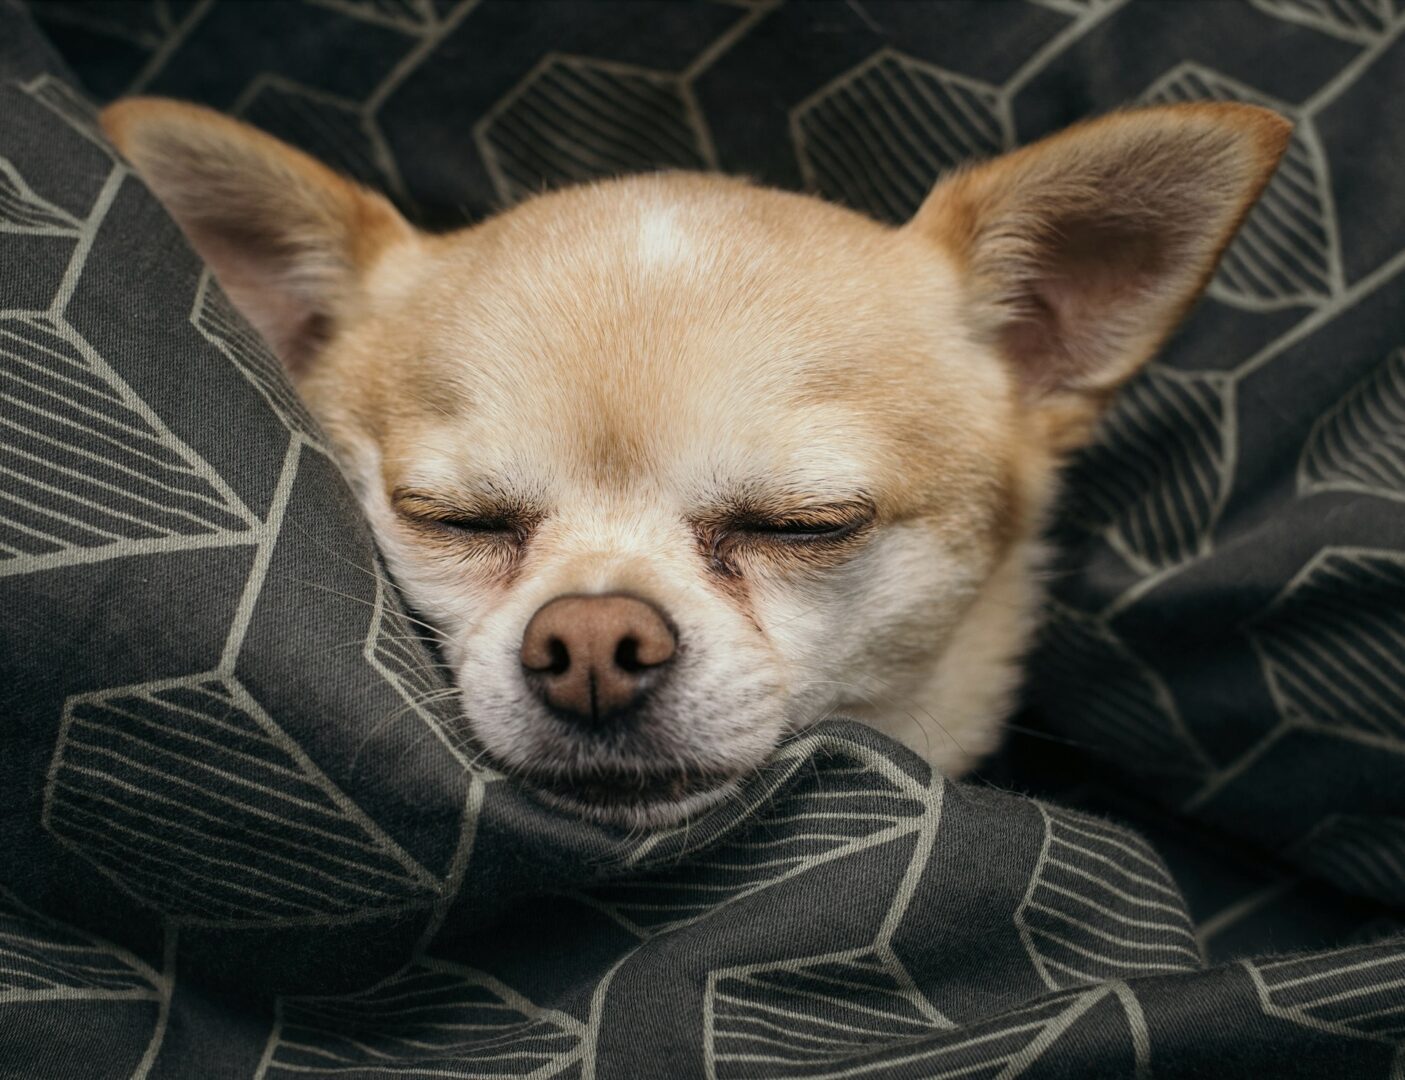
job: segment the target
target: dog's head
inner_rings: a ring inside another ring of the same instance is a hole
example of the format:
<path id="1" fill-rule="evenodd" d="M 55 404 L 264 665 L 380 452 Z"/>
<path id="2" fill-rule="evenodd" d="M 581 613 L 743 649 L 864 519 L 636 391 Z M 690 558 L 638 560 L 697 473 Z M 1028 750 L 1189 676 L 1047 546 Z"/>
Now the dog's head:
<path id="1" fill-rule="evenodd" d="M 991 748 L 1035 604 L 1030 563 L 1059 455 L 1085 441 L 1111 391 L 1151 355 L 1198 292 L 1286 146 L 1287 124 L 1268 111 L 1233 105 L 1185 106 L 1116 114 L 944 180 L 906 227 L 894 229 L 818 200 L 711 176 L 659 173 L 544 194 L 472 228 L 436 237 L 413 230 L 387 202 L 267 136 L 200 108 L 142 99 L 108 108 L 104 125 L 212 266 L 226 290 L 280 354 L 338 450 L 395 576 L 417 609 L 441 630 L 473 734 L 496 763 L 598 817 L 659 821 L 687 814 L 763 761 L 786 732 L 837 710 L 869 719 L 954 770 Z"/>

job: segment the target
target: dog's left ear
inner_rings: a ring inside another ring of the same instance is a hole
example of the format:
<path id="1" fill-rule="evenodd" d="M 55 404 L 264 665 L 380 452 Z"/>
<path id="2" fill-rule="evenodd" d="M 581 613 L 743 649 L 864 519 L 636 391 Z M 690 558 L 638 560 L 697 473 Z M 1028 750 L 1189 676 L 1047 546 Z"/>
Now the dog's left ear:
<path id="1" fill-rule="evenodd" d="M 1057 449 L 1069 449 L 1086 442 L 1110 393 L 1156 351 L 1209 280 L 1220 255 L 1270 177 L 1288 143 L 1292 124 L 1269 110 L 1238 104 L 1191 104 L 1127 111 L 1082 124 L 1051 138 L 957 174 L 938 184 L 908 226 L 942 246 L 959 268 L 978 330 L 992 341 L 1017 375 L 1024 397 Z"/>
<path id="2" fill-rule="evenodd" d="M 357 310 L 366 273 L 392 245 L 413 242 L 416 233 L 385 198 L 337 174 L 305 154 L 252 127 L 205 108 L 157 98 L 133 98 L 110 105 L 101 114 L 102 127 L 177 222 L 237 306 L 297 376 L 303 372 L 338 321 Z"/>

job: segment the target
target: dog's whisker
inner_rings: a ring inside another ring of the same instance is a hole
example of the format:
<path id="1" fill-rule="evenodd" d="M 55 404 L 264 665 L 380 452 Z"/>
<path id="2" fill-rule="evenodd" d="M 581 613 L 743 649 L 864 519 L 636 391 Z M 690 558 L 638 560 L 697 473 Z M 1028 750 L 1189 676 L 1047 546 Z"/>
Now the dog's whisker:
<path id="1" fill-rule="evenodd" d="M 457 696 L 457 690 L 447 690 L 413 699 L 405 703 L 402 707 L 391 712 L 375 723 L 362 739 L 351 759 L 350 770 L 354 772 L 361 755 L 381 733 L 385 731 L 400 717 L 412 712 L 418 713 L 421 708 L 436 701 Z M 425 722 L 425 731 L 418 736 L 402 751 L 401 758 L 419 744 L 425 736 L 438 737 L 432 719 Z"/>
<path id="2" fill-rule="evenodd" d="M 768 624 L 768 629 L 772 630 L 784 626 L 815 613 L 821 610 L 824 605 L 821 603 L 816 603 L 807 609 L 786 618 L 778 620 L 772 623 Z"/>
<path id="3" fill-rule="evenodd" d="M 313 532 L 298 524 L 294 519 L 289 523 L 325 552 L 346 565 L 370 577 L 385 589 L 393 591 L 395 587 L 390 581 L 388 572 L 372 567 L 364 566 L 347 556 L 333 549 Z M 425 628 L 437 637 L 444 637 L 443 632 L 437 627 L 417 619 L 405 612 L 396 610 L 393 617 L 400 617 Z"/>
<path id="4" fill-rule="evenodd" d="M 368 644 L 364 638 L 351 641 L 331 644 L 317 651 L 319 655 L 331 652 L 355 648 L 366 649 Z M 439 661 L 430 660 L 429 662 L 416 664 L 402 669 L 408 671 L 424 671 L 432 669 L 442 669 L 446 671 L 455 671 L 454 665 Z M 382 640 L 417 642 L 425 645 L 425 639 L 418 635 L 388 635 Z"/>
<path id="5" fill-rule="evenodd" d="M 913 707 L 940 730 L 963 756 L 967 751 L 946 725 L 910 695 L 897 694 L 881 688 L 891 686 L 887 681 L 872 675 L 866 675 L 865 679 L 879 684 L 880 689 L 872 690 L 851 681 L 824 679 L 811 680 L 814 685 L 837 685 L 854 691 L 871 702 L 875 696 L 898 707 L 922 731 L 926 746 L 926 757 L 931 758 L 931 734 L 920 718 L 911 711 Z"/>
<path id="6" fill-rule="evenodd" d="M 372 601 L 327 586 L 320 583 L 300 578 L 289 578 L 295 583 L 340 597 L 375 609 L 378 605 Z M 443 631 L 429 623 L 416 618 L 405 613 L 396 611 L 393 616 L 424 628 L 438 637 L 446 637 Z"/>

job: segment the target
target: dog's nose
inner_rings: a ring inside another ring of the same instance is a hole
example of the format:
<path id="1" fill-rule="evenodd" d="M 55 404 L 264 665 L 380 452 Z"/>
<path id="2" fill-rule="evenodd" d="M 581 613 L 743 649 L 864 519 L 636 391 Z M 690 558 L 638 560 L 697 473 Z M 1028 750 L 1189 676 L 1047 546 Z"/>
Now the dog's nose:
<path id="1" fill-rule="evenodd" d="M 531 686 L 548 705 L 577 719 L 597 722 L 624 712 L 639 703 L 677 653 L 677 640 L 660 610 L 645 601 L 624 595 L 574 595 L 553 599 L 538 610 L 526 626 L 520 656 Z"/>

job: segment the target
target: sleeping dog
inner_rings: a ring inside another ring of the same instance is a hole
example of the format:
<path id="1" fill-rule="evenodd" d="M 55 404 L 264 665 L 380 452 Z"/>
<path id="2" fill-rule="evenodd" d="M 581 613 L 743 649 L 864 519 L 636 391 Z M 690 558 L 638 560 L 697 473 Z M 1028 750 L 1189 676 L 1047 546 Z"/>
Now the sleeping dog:
<path id="1" fill-rule="evenodd" d="M 489 758 L 561 804 L 601 820 L 651 825 L 676 821 L 723 797 L 793 730 L 833 713 L 855 715 L 955 775 L 995 746 L 1040 605 L 1041 536 L 1062 457 L 1086 442 L 1115 389 L 1153 354 L 1195 298 L 1286 147 L 1290 124 L 1267 110 L 1235 104 L 1184 105 L 1115 113 L 941 180 L 909 223 L 894 229 L 830 203 L 714 175 L 658 172 L 542 194 L 472 227 L 438 236 L 415 230 L 387 201 L 265 134 L 201 107 L 135 98 L 103 112 L 104 128 L 174 217 L 237 306 L 276 351 L 332 442 L 394 575 L 415 608 L 436 626 L 463 696 L 463 719 Z"/>

